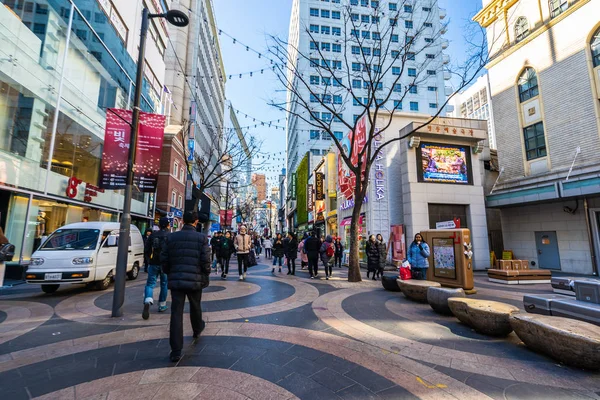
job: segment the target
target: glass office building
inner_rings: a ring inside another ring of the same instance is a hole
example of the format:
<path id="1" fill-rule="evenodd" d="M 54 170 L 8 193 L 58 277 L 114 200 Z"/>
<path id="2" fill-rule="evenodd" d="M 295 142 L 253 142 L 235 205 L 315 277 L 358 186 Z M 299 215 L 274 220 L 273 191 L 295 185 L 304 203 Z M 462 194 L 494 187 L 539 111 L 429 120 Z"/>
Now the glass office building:
<path id="1" fill-rule="evenodd" d="M 0 0 L 0 130 L 0 224 L 11 243 L 15 244 L 20 261 L 27 261 L 43 237 L 64 224 L 89 220 L 117 221 L 123 201 L 122 191 L 98 190 L 107 107 L 131 108 L 136 70 L 136 64 L 127 48 L 128 40 L 138 41 L 138 29 L 130 31 L 110 0 L 42 0 L 38 1 Z M 162 86 L 147 65 L 143 91 L 142 110 L 152 112 L 159 110 Z M 153 196 L 135 192 L 132 209 L 135 222 L 142 230 L 148 225 L 153 205 Z"/>

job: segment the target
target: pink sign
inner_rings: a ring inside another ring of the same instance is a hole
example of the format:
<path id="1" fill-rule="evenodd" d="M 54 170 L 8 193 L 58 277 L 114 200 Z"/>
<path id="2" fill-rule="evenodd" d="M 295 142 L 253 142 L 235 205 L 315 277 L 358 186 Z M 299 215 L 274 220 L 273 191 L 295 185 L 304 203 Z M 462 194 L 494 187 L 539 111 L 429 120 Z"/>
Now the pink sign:
<path id="1" fill-rule="evenodd" d="M 354 131 L 350 131 L 347 136 L 341 142 L 346 154 L 350 153 L 350 149 L 352 148 L 352 154 L 350 154 L 350 162 L 355 166 L 358 166 L 359 154 L 365 146 L 367 141 L 366 132 L 367 117 L 366 115 L 358 121 L 356 128 L 356 135 Z M 340 154 L 338 154 L 338 183 L 339 189 L 345 199 L 349 200 L 353 199 L 354 191 L 356 184 L 356 177 L 354 173 L 350 171 Z M 366 151 L 362 158 L 362 174 L 366 170 L 367 156 Z"/>
<path id="2" fill-rule="evenodd" d="M 124 189 L 126 185 L 129 147 L 131 134 L 132 111 L 119 109 L 108 109 L 101 169 L 100 187 L 104 189 Z M 165 116 L 141 112 L 140 117 L 134 171 L 134 183 L 141 192 L 155 192 L 158 178 L 164 133 Z"/>

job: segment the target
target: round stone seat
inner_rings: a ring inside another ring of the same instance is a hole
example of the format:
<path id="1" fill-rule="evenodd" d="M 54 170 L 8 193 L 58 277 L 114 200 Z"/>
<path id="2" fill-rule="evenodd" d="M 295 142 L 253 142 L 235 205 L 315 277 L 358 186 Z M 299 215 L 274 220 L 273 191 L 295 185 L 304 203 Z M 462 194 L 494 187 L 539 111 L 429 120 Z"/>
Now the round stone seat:
<path id="1" fill-rule="evenodd" d="M 433 287 L 441 287 L 440 283 L 431 281 L 423 280 L 405 280 L 397 279 L 398 286 L 399 286 L 402 293 L 409 299 L 421 302 L 427 302 L 427 292 L 428 288 Z"/>
<path id="2" fill-rule="evenodd" d="M 400 292 L 400 289 L 397 282 L 397 278 L 395 277 L 385 276 L 384 274 L 381 279 L 382 286 L 383 286 L 385 290 L 396 292 Z"/>
<path id="3" fill-rule="evenodd" d="M 511 315 L 519 312 L 518 307 L 503 303 L 494 301 L 463 298 L 448 298 L 448 305 L 453 314 L 463 323 L 470 326 L 478 332 L 484 334 L 492 336 L 507 336 L 513 331 L 509 319 Z"/>
<path id="4" fill-rule="evenodd" d="M 600 370 L 600 327 L 586 322 L 567 318 L 532 314 L 518 314 L 510 317 L 510 323 L 516 334 L 527 346 L 534 350 L 547 355 L 565 364 L 575 367 L 593 370 Z"/>
<path id="5" fill-rule="evenodd" d="M 427 300 L 432 309 L 438 313 L 446 315 L 452 315 L 452 311 L 450 309 L 448 305 L 448 299 L 453 297 L 460 298 L 465 298 L 466 296 L 464 290 L 461 288 L 450 288 L 432 287 L 427 288 Z"/>

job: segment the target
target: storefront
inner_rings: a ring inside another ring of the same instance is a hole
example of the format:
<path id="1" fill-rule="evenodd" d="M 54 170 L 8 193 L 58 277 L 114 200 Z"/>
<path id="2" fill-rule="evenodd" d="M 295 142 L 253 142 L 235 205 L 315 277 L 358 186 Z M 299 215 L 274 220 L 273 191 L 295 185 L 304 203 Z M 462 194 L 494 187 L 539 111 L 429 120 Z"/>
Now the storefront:
<path id="1" fill-rule="evenodd" d="M 489 253 L 483 185 L 483 162 L 481 155 L 487 135 L 487 126 L 485 121 L 444 118 L 439 118 L 423 128 L 416 130 L 427 119 L 411 113 L 395 113 L 391 124 L 385 132 L 377 133 L 377 126 L 386 126 L 389 121 L 390 115 L 379 116 L 372 145 L 376 148 L 399 135 L 408 137 L 382 148 L 371 167 L 368 191 L 362 206 L 359 233 L 361 240 L 361 258 L 364 262 L 364 244 L 370 235 L 381 234 L 387 244 L 390 239 L 392 226 L 402 225 L 407 244 L 411 242 L 414 234 L 427 229 L 435 229 L 438 222 L 460 220 L 461 227 L 470 229 L 474 248 L 474 267 L 482 270 L 489 265 Z M 338 211 L 337 216 L 341 238 L 349 249 L 349 233 L 352 210 L 354 206 L 353 191 L 353 179 L 340 161 L 338 176 Z M 357 140 L 364 142 L 368 126 L 358 123 Z M 350 148 L 350 134 L 342 141 Z"/>
<path id="2" fill-rule="evenodd" d="M 339 232 L 345 251 L 345 257 L 344 262 L 347 263 L 347 257 L 349 253 L 350 245 L 350 226 L 352 221 L 352 217 L 347 217 L 340 221 L 340 225 Z M 365 234 L 367 228 L 366 224 L 367 220 L 364 213 L 360 216 L 358 229 L 359 239 L 359 258 L 362 262 L 366 262 L 366 255 L 365 250 L 366 242 L 368 238 Z"/>
<path id="3" fill-rule="evenodd" d="M 105 131 L 106 109 L 110 107 L 126 108 L 133 94 L 134 82 L 127 78 L 135 75 L 135 64 L 114 27 L 96 1 L 75 5 L 67 0 L 27 2 L 4 2 L 0 8 L 0 34 L 3 38 L 2 50 L 11 62 L 3 63 L 0 69 L 0 197 L 0 224 L 9 240 L 16 248 L 16 262 L 27 261 L 43 237 L 64 224 L 85 221 L 117 221 L 123 202 L 122 191 L 104 190 L 98 187 Z M 148 194 L 133 192 L 132 208 L 133 222 L 143 231 L 149 225 L 152 213 L 151 200 Z M 141 107 L 143 111 L 154 111 L 155 105 L 149 94 L 151 86 L 144 83 Z M 70 20 L 72 28 L 71 35 L 66 35 Z M 85 16 L 94 15 L 91 21 Z"/>

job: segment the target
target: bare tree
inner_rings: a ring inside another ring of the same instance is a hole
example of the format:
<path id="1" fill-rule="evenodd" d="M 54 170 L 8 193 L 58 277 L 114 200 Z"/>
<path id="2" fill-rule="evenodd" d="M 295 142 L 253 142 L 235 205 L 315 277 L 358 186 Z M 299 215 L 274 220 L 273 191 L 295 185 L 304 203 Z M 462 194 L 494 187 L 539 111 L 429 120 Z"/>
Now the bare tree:
<path id="1" fill-rule="evenodd" d="M 260 151 L 261 143 L 253 137 L 238 130 L 227 128 L 223 130 L 213 129 L 212 140 L 205 148 L 201 148 L 198 153 L 194 154 L 194 161 L 189 161 L 189 150 L 186 148 L 186 163 L 188 175 L 191 179 L 195 193 L 196 202 L 205 191 L 213 188 L 222 187 L 225 182 L 234 180 L 239 173 L 244 172 L 248 164 L 252 162 L 252 158 Z M 182 143 L 186 143 L 185 136 L 185 129 L 181 129 L 181 135 Z M 198 207 L 196 203 L 194 209 Z"/>
<path id="2" fill-rule="evenodd" d="M 321 43 L 313 27 L 303 27 L 310 39 L 310 51 L 298 48 L 298 39 L 294 42 L 271 36 L 270 53 L 280 61 L 275 68 L 279 81 L 287 90 L 287 99 L 284 103 L 272 101 L 272 105 L 328 135 L 333 142 L 350 174 L 357 178 L 353 193 L 354 204 L 350 229 L 350 251 L 348 280 L 352 282 L 360 281 L 358 223 L 368 186 L 371 168 L 381 150 L 425 127 L 441 114 L 452 97 L 474 81 L 487 63 L 487 46 L 483 31 L 480 44 L 469 40 L 469 54 L 461 65 L 450 66 L 445 64 L 441 43 L 447 26 L 433 20 L 439 18 L 436 7 L 431 7 L 431 1 L 399 0 L 396 11 L 381 7 L 383 2 L 371 2 L 374 7 L 366 8 L 345 4 L 339 6 L 340 18 L 343 22 L 339 38 L 333 42 Z M 444 71 L 454 75 L 454 93 L 447 98 L 443 92 L 438 94 L 439 99 L 435 113 L 411 132 L 375 144 L 392 123 L 394 111 L 401 109 L 403 100 L 408 99 L 421 88 L 428 90 L 428 81 Z M 351 140 L 349 149 L 343 147 L 340 139 L 333 134 L 342 126 L 348 131 L 356 132 L 357 124 L 367 116 L 366 141 L 359 146 L 356 140 Z"/>

